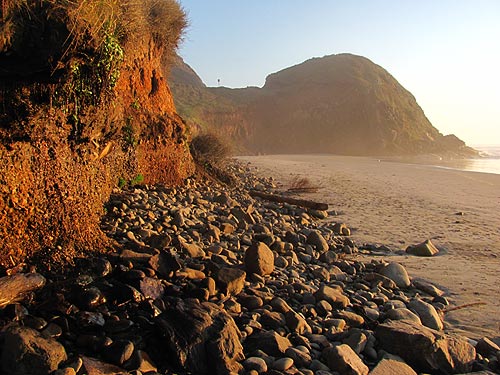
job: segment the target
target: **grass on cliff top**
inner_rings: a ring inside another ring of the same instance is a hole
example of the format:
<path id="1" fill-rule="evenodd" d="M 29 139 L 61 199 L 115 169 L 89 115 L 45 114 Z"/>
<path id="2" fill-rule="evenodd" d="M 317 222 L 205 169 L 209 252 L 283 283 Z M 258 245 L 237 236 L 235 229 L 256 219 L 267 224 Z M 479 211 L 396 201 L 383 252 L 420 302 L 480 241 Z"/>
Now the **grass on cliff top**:
<path id="1" fill-rule="evenodd" d="M 3 0 L 0 9 L 0 54 L 6 53 L 27 56 L 37 52 L 33 47 L 48 50 L 56 49 L 52 69 L 68 63 L 73 58 L 80 59 L 100 49 L 110 36 L 118 40 L 127 53 L 133 56 L 138 43 L 146 43 L 151 35 L 157 47 L 165 50 L 164 63 L 171 63 L 173 55 L 181 40 L 183 32 L 187 25 L 187 21 L 184 11 L 176 0 L 7 0 Z M 52 34 L 50 39 L 42 40 L 49 30 Z M 63 44 L 60 46 L 46 46 L 52 42 Z"/>

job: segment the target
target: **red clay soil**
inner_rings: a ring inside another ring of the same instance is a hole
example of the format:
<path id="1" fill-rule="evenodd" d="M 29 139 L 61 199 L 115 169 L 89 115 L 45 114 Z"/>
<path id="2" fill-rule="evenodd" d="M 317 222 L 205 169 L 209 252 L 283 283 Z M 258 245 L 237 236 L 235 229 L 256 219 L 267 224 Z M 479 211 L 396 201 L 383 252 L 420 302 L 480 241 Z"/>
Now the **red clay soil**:
<path id="1" fill-rule="evenodd" d="M 145 183 L 179 184 L 195 170 L 187 143 L 186 125 L 176 113 L 170 91 L 161 72 L 160 64 L 162 52 L 152 39 L 141 47 L 134 46 L 134 53 L 125 57 L 119 80 L 115 89 L 115 98 L 80 110 L 80 127 L 76 136 L 74 125 L 69 124 L 67 113 L 42 97 L 38 102 L 32 101 L 37 91 L 50 91 L 48 87 L 34 81 L 0 90 L 0 267 L 9 268 L 26 261 L 44 265 L 69 263 L 79 253 L 107 251 L 110 247 L 109 241 L 100 230 L 99 225 L 104 205 L 120 178 L 129 181 L 142 174 Z M 123 130 L 128 127 L 128 139 Z"/>

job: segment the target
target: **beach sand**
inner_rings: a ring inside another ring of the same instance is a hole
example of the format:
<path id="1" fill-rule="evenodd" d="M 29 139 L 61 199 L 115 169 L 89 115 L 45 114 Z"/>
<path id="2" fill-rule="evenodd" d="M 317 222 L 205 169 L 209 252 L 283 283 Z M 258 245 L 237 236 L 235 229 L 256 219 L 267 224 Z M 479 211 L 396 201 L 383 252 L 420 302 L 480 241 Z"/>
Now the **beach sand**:
<path id="1" fill-rule="evenodd" d="M 497 338 L 500 334 L 500 278 L 500 175 L 444 169 L 425 165 L 383 161 L 372 158 L 358 157 L 302 155 L 238 157 L 258 169 L 257 175 L 271 176 L 286 189 L 292 179 L 297 176 L 309 178 L 312 183 L 321 187 L 316 193 L 299 194 L 304 198 L 326 203 L 338 214 L 328 219 L 345 223 L 352 229 L 352 237 L 358 245 L 366 243 L 390 246 L 393 251 L 404 250 L 409 245 L 431 239 L 442 251 L 438 256 L 426 258 L 388 253 L 382 257 L 389 261 L 396 261 L 406 266 L 410 276 L 427 279 L 446 291 L 452 307 L 479 302 L 487 303 L 446 313 L 446 329 L 451 332 L 461 333 L 473 338 L 485 336 Z"/>

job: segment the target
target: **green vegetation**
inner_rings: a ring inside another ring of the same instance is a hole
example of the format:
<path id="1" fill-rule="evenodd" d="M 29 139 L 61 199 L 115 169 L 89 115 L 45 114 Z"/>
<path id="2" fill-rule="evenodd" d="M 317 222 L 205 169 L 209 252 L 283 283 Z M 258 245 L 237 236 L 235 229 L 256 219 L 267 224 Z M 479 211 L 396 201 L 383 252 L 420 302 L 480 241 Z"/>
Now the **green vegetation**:
<path id="1" fill-rule="evenodd" d="M 123 188 L 128 185 L 131 186 L 139 185 L 143 183 L 144 181 L 144 176 L 141 174 L 139 174 L 135 176 L 135 177 L 128 181 L 123 177 L 120 177 L 118 181 L 118 186 L 119 188 Z"/>
<path id="2" fill-rule="evenodd" d="M 118 186 L 120 188 L 122 188 L 126 186 L 127 184 L 127 180 L 125 178 L 121 177 L 119 177 Z"/>
<path id="3" fill-rule="evenodd" d="M 135 148 L 138 144 L 138 140 L 136 137 L 136 132 L 133 126 L 133 117 L 129 116 L 130 117 L 127 117 L 125 121 L 125 125 L 122 127 L 123 139 L 124 144 L 123 147 L 125 149 L 129 147 Z"/>
<path id="4" fill-rule="evenodd" d="M 130 182 L 130 185 L 133 186 L 140 184 L 142 184 L 144 181 L 144 176 L 141 174 L 139 174 L 133 178 Z"/>

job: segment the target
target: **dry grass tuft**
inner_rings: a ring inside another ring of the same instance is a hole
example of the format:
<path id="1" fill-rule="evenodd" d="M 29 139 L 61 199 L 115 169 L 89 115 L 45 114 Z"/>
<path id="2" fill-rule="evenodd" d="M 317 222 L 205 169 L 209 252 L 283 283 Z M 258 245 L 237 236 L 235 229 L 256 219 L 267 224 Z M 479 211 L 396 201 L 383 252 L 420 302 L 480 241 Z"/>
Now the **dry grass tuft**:
<path id="1" fill-rule="evenodd" d="M 297 175 L 291 180 L 290 185 L 290 186 L 287 191 L 289 192 L 300 193 L 306 193 L 317 192 L 320 188 L 320 186 L 316 185 L 315 185 L 306 177 L 302 177 Z"/>
<path id="2" fill-rule="evenodd" d="M 213 133 L 204 133 L 194 137 L 190 145 L 191 154 L 198 164 L 208 167 L 217 167 L 222 165 L 231 154 L 231 148 L 228 142 L 223 139 L 219 136 Z"/>

